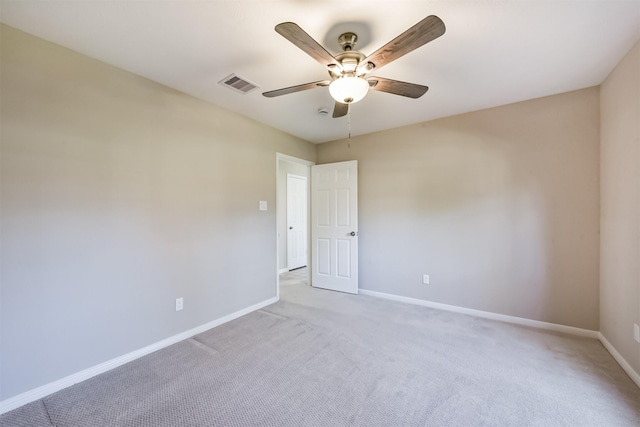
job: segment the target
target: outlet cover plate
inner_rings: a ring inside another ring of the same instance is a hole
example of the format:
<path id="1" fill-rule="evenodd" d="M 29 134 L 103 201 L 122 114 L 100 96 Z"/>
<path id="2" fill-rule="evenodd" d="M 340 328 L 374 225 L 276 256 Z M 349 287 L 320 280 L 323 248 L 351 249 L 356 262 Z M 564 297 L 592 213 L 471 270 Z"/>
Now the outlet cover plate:
<path id="1" fill-rule="evenodd" d="M 177 298 L 175 304 L 175 310 L 178 311 L 182 310 L 183 308 L 183 298 L 181 297 L 182 298 Z"/>

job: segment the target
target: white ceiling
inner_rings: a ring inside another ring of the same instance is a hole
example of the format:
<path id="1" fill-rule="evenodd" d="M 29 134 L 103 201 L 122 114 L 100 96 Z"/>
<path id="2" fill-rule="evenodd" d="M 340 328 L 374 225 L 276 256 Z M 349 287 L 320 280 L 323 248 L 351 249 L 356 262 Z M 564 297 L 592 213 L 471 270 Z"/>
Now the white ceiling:
<path id="1" fill-rule="evenodd" d="M 316 113 L 320 107 L 334 108 L 327 88 L 320 88 L 269 99 L 262 96 L 261 92 L 328 78 L 326 69 L 273 30 L 277 23 L 294 21 L 332 53 L 341 51 L 336 39 L 341 30 L 355 29 L 360 38 L 357 49 L 368 55 L 428 15 L 438 15 L 448 28 L 443 36 L 376 71 L 374 75 L 426 85 L 431 89 L 421 98 L 416 100 L 373 91 L 362 101 L 351 106 L 352 136 L 466 112 L 598 85 L 640 37 L 640 1 L 588 0 L 525 1 L 459 1 L 264 0 L 202 1 L 62 1 L 0 0 L 0 19 L 6 24 L 244 115 L 312 142 L 322 142 L 347 137 L 348 117 L 336 119 Z M 233 72 L 260 86 L 259 90 L 243 95 L 222 86 L 217 82 Z"/>

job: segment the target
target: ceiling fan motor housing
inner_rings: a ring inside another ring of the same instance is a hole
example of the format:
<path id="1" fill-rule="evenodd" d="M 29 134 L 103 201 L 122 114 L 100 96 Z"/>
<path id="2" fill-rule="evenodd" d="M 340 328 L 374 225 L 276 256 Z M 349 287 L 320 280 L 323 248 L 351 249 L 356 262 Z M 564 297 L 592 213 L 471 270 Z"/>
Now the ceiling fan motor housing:
<path id="1" fill-rule="evenodd" d="M 333 68 L 329 70 L 329 73 L 333 79 L 346 76 L 355 76 L 358 66 L 362 60 L 364 60 L 365 56 L 363 53 L 356 51 L 346 51 L 336 55 L 335 58 L 339 63 L 340 67 Z"/>

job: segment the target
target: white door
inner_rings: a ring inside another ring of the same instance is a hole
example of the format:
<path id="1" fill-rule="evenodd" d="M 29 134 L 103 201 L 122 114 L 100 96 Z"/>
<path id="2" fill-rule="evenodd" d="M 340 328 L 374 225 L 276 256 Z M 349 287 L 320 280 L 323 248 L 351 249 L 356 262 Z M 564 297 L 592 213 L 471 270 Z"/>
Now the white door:
<path id="1" fill-rule="evenodd" d="M 307 179 L 306 177 L 287 174 L 287 268 L 290 270 L 306 266 L 307 264 Z"/>
<path id="2" fill-rule="evenodd" d="M 349 161 L 336 163 L 311 166 L 312 178 L 311 182 L 312 190 L 312 225 L 311 229 L 312 247 L 312 286 L 327 289 L 358 294 L 358 246 L 357 165 L 357 161 Z"/>

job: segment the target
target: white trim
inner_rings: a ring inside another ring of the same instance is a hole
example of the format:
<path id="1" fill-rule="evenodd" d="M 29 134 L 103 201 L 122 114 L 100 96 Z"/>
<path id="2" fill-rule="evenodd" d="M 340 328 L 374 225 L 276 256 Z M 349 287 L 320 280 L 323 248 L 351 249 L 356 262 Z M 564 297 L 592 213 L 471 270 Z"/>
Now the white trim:
<path id="1" fill-rule="evenodd" d="M 300 179 L 307 181 L 308 179 L 308 177 L 300 175 L 298 175 L 290 173 L 286 173 L 287 177 L 287 178 L 292 177 Z"/>
<path id="2" fill-rule="evenodd" d="M 307 193 L 308 203 L 310 203 L 310 190 L 309 186 L 311 181 L 311 166 L 315 165 L 315 162 L 295 157 L 278 152 L 276 152 L 276 213 L 275 218 L 276 224 L 275 228 L 276 236 L 276 299 L 279 300 L 280 294 L 280 274 L 289 271 L 288 268 L 284 269 L 280 269 L 280 241 L 278 225 L 278 207 L 280 176 L 280 161 L 299 164 L 307 166 L 308 170 Z M 310 209 L 308 209 L 307 228 L 308 226 L 307 235 L 310 236 Z M 311 255 L 310 244 L 310 239 L 308 239 L 308 249 L 307 247 L 308 260 Z M 308 273 L 309 280 L 308 281 L 310 284 L 310 267 Z"/>
<path id="3" fill-rule="evenodd" d="M 628 375 L 635 384 L 640 388 L 640 376 L 604 336 L 601 332 L 534 320 L 477 310 L 418 299 L 379 292 L 364 289 L 360 289 L 360 294 L 405 303 L 468 315 L 483 318 L 547 330 L 565 333 L 573 335 L 598 339 L 605 348 Z"/>
<path id="4" fill-rule="evenodd" d="M 26 404 L 40 399 L 53 393 L 115 368 L 129 362 L 166 347 L 223 324 L 272 304 L 279 300 L 275 297 L 263 301 L 197 327 L 170 337 L 145 347 L 94 366 L 68 376 L 45 385 L 41 386 L 0 402 L 0 414 L 10 411 Z"/>
<path id="5" fill-rule="evenodd" d="M 598 332 L 598 338 L 603 345 L 607 350 L 614 358 L 622 368 L 636 384 L 640 389 L 640 376 L 623 357 L 604 336 L 601 332 Z"/>
<path id="6" fill-rule="evenodd" d="M 597 331 L 584 329 L 518 317 L 494 313 L 439 303 L 413 298 L 384 293 L 363 289 L 359 289 L 361 294 L 426 307 L 494 320 L 536 328 L 566 333 L 579 336 L 594 338 L 598 338 L 600 333 Z"/>
<path id="7" fill-rule="evenodd" d="M 277 152 L 276 155 L 277 160 L 284 160 L 290 162 L 301 164 L 308 166 L 315 165 L 315 162 L 310 161 L 292 156 Z"/>

